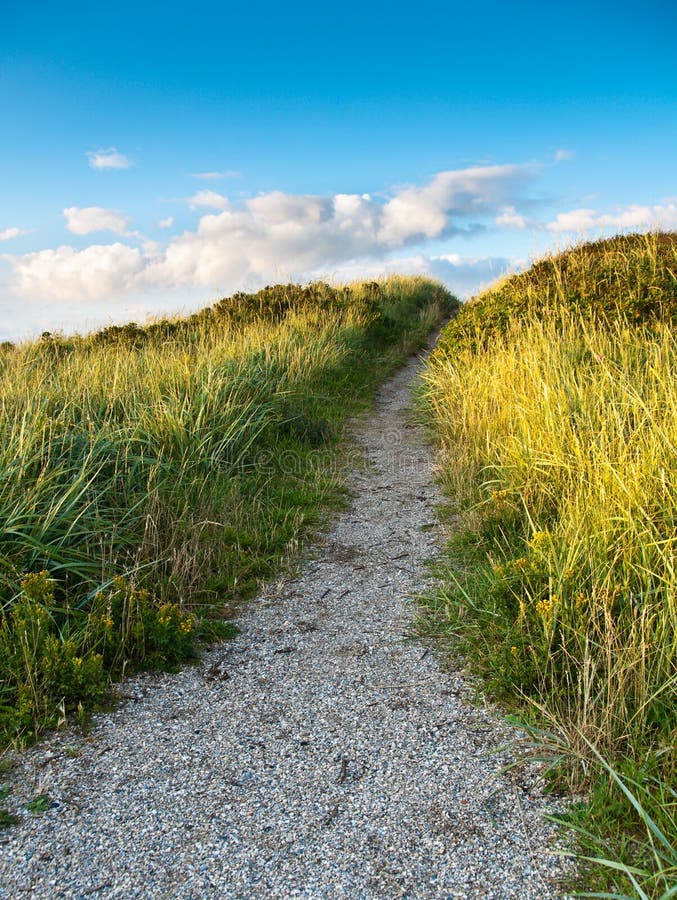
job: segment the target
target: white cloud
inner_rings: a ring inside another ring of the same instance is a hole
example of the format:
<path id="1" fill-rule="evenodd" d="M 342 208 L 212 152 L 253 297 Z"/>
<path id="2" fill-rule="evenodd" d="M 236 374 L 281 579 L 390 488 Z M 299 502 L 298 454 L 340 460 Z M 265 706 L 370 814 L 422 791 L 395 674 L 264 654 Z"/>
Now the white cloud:
<path id="1" fill-rule="evenodd" d="M 595 227 L 595 211 L 591 209 L 578 209 L 563 213 L 559 213 L 554 221 L 549 222 L 545 227 L 549 230 L 557 233 L 564 232 L 573 232 L 577 233 L 587 231 Z"/>
<path id="2" fill-rule="evenodd" d="M 134 164 L 130 159 L 113 147 L 106 149 L 101 149 L 97 151 L 89 151 L 87 155 L 90 167 L 97 170 L 104 170 L 109 169 L 118 170 L 131 168 Z"/>
<path id="3" fill-rule="evenodd" d="M 225 210 L 230 207 L 230 201 L 224 196 L 214 191 L 205 189 L 188 198 L 188 202 L 192 208 L 205 207 L 216 209 Z"/>
<path id="4" fill-rule="evenodd" d="M 669 229 L 677 228 L 677 204 L 673 203 L 649 206 L 632 205 L 622 209 L 613 215 L 603 215 L 599 217 L 600 227 L 613 227 L 621 229 L 633 228 L 638 229 L 646 228 Z"/>
<path id="5" fill-rule="evenodd" d="M 532 167 L 518 165 L 478 167 L 439 173 L 425 186 L 404 189 L 384 206 L 379 238 L 385 243 L 395 246 L 416 236 L 432 238 L 454 229 L 449 216 L 466 217 L 475 217 L 484 215 L 507 203 L 516 198 L 521 187 L 534 176 Z"/>
<path id="6" fill-rule="evenodd" d="M 71 207 L 63 210 L 63 214 L 66 219 L 66 228 L 75 235 L 84 235 L 99 231 L 109 231 L 122 236 L 128 236 L 132 233 L 129 230 L 130 220 L 119 211 L 98 207 L 89 207 L 83 208 Z"/>
<path id="7" fill-rule="evenodd" d="M 174 220 L 172 216 L 169 216 L 163 219 L 162 219 L 157 223 L 159 228 L 170 228 L 173 224 Z"/>
<path id="8" fill-rule="evenodd" d="M 240 178 L 242 177 L 240 172 L 231 170 L 227 170 L 223 171 L 216 171 L 196 173 L 191 173 L 191 177 L 204 180 L 217 180 L 229 178 Z"/>
<path id="9" fill-rule="evenodd" d="M 554 158 L 556 162 L 572 160 L 575 156 L 575 152 L 571 150 L 565 149 L 558 149 L 555 153 Z"/>
<path id="10" fill-rule="evenodd" d="M 201 216 L 197 228 L 171 238 L 164 247 L 146 245 L 138 250 L 119 244 L 78 251 L 68 247 L 8 258 L 14 269 L 14 289 L 25 297 L 39 288 L 45 297 L 65 298 L 70 290 L 73 299 L 96 296 L 96 279 L 91 279 L 89 269 L 95 263 L 105 269 L 106 277 L 99 280 L 98 297 L 129 291 L 205 289 L 212 293 L 226 294 L 241 288 L 254 289 L 272 281 L 303 278 L 315 270 L 331 271 L 342 264 L 386 261 L 396 250 L 421 243 L 422 239 L 472 233 L 483 228 L 498 215 L 519 215 L 517 208 L 526 202 L 523 189 L 535 175 L 536 168 L 518 165 L 481 167 L 438 173 L 425 185 L 400 188 L 386 201 L 367 194 L 337 194 L 333 196 L 297 195 L 274 191 L 236 204 L 212 190 L 199 191 L 188 201 L 195 207 L 206 207 L 218 211 Z M 72 221 L 79 234 L 105 227 L 122 235 L 130 223 L 118 212 L 99 208 L 72 209 Z M 121 264 L 117 273 L 111 261 L 119 258 Z M 437 266 L 450 266 L 452 262 L 442 260 Z M 52 281 L 48 275 L 50 267 L 54 270 Z"/>
<path id="11" fill-rule="evenodd" d="M 527 220 L 522 216 L 516 212 L 514 206 L 506 206 L 499 215 L 495 217 L 495 222 L 499 227 L 515 228 L 519 230 L 524 230 L 527 226 Z"/>
<path id="12" fill-rule="evenodd" d="M 590 231 L 619 230 L 672 229 L 677 228 L 677 203 L 667 203 L 650 206 L 634 205 L 620 208 L 614 213 L 600 213 L 592 209 L 578 209 L 558 214 L 555 220 L 548 223 L 545 227 L 552 232 L 558 233 L 567 232 L 578 234 Z"/>
<path id="13" fill-rule="evenodd" d="M 12 239 L 18 237 L 27 233 L 27 232 L 17 227 L 10 227 L 0 231 L 0 241 L 4 241 Z"/>
<path id="14" fill-rule="evenodd" d="M 123 292 L 132 287 L 135 278 L 143 268 L 144 262 L 139 250 L 117 242 L 111 245 L 92 245 L 79 252 L 68 245 L 9 258 L 14 270 L 17 292 L 28 298 L 40 297 L 66 301 L 102 299 L 111 294 Z"/>

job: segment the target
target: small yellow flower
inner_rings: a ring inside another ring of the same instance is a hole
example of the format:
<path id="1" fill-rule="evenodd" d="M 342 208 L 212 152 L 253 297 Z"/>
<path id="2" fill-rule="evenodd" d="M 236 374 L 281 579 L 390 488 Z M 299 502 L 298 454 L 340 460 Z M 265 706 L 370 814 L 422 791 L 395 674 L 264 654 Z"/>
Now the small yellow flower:
<path id="1" fill-rule="evenodd" d="M 547 628 L 551 624 L 555 602 L 558 598 L 555 597 L 551 598 L 546 598 L 539 601 L 536 605 L 536 610 L 539 614 Z"/>
<path id="2" fill-rule="evenodd" d="M 193 628 L 193 623 L 191 618 L 187 617 L 181 621 L 179 626 L 180 630 L 186 634 L 190 633 Z"/>
<path id="3" fill-rule="evenodd" d="M 546 530 L 538 531 L 534 533 L 529 543 L 532 548 L 537 549 L 543 548 L 543 547 L 551 542 L 552 536 L 550 532 Z"/>
<path id="4" fill-rule="evenodd" d="M 491 492 L 491 502 L 500 509 L 508 505 L 510 498 L 510 491 L 504 489 L 500 490 L 496 490 Z"/>
<path id="5" fill-rule="evenodd" d="M 512 647 L 511 645 L 511 654 L 514 656 L 518 656 L 519 654 L 518 648 L 517 647 L 513 645 Z"/>

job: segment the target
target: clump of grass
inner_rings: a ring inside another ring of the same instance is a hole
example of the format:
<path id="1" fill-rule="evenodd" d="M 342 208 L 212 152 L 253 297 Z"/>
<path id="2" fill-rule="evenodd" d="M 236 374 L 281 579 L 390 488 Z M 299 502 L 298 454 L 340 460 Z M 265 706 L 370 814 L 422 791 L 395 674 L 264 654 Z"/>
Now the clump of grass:
<path id="1" fill-rule="evenodd" d="M 4 830 L 9 828 L 17 824 L 17 818 L 4 808 L 0 808 L 0 830 Z"/>
<path id="2" fill-rule="evenodd" d="M 525 704 L 525 714 L 558 735 L 572 765 L 557 775 L 591 787 L 591 801 L 575 818 L 590 847 L 601 839 L 620 867 L 606 866 L 603 884 L 618 892 L 639 878 L 648 896 L 660 896 L 667 878 L 645 826 L 650 820 L 663 835 L 674 835 L 677 726 L 677 514 L 677 336 L 672 325 L 677 301 L 677 235 L 645 235 L 600 242 L 545 261 L 481 296 L 450 325 L 428 368 L 422 393 L 442 445 L 443 475 L 462 512 L 467 533 L 449 569 L 449 586 L 429 603 L 438 630 L 452 633 L 499 698 Z M 623 785 L 633 787 L 634 804 Z"/>
<path id="3" fill-rule="evenodd" d="M 91 335 L 66 338 L 45 333 L 40 340 L 18 347 L 3 345 L 0 363 L 0 742 L 34 740 L 43 730 L 73 716 L 81 718 L 103 698 L 108 681 L 124 671 L 150 666 L 171 667 L 194 656 L 199 640 L 228 635 L 233 608 L 276 571 L 303 535 L 341 495 L 340 440 L 344 420 L 362 408 L 379 382 L 451 309 L 455 302 L 439 284 L 423 279 L 394 279 L 340 287 L 283 285 L 225 299 L 188 318 L 111 327 Z"/>
<path id="4" fill-rule="evenodd" d="M 27 802 L 25 808 L 34 815 L 40 815 L 46 812 L 50 808 L 52 801 L 48 793 L 41 792 Z"/>

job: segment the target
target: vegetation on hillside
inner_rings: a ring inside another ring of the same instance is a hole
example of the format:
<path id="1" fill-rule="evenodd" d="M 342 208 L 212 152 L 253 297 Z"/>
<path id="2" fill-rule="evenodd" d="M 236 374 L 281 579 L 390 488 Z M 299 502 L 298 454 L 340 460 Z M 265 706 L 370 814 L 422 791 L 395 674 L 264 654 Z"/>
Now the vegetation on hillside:
<path id="1" fill-rule="evenodd" d="M 507 333 L 517 322 L 535 319 L 556 323 L 569 322 L 572 314 L 601 323 L 622 320 L 629 323 L 646 324 L 657 320 L 677 322 L 677 264 L 676 233 L 659 233 L 620 236 L 580 245 L 574 249 L 540 259 L 526 271 L 506 278 L 463 305 L 458 316 L 447 326 L 438 344 L 438 354 L 451 354 L 463 349 L 487 349 L 496 338 Z"/>
<path id="2" fill-rule="evenodd" d="M 275 573 L 325 507 L 340 500 L 340 437 L 344 419 L 362 409 L 379 381 L 453 308 L 454 301 L 440 285 L 424 279 L 397 278 L 337 288 L 324 284 L 277 286 L 252 295 L 238 294 L 185 319 L 109 328 L 88 336 L 67 338 L 48 334 L 24 346 L 2 345 L 0 364 L 0 741 L 28 741 L 74 714 L 81 716 L 103 699 L 109 679 L 139 667 L 175 665 L 195 655 L 199 639 L 229 634 L 233 605 L 249 596 L 261 580 Z"/>
<path id="3" fill-rule="evenodd" d="M 538 261 L 528 272 L 508 278 L 467 304 L 444 331 L 426 372 L 421 399 L 441 442 L 443 476 L 464 523 L 464 531 L 454 542 L 445 567 L 446 587 L 428 600 L 427 628 L 451 638 L 496 695 L 522 707 L 522 719 L 551 754 L 553 779 L 588 787 L 591 800 L 568 814 L 589 855 L 602 862 L 585 876 L 607 896 L 673 897 L 677 876 L 677 451 L 677 233 L 614 237 Z"/>

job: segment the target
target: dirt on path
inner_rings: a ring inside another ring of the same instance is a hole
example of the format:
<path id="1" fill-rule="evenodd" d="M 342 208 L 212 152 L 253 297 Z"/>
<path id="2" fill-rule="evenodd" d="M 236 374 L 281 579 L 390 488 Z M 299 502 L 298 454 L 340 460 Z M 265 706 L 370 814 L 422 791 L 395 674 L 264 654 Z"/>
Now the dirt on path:
<path id="1" fill-rule="evenodd" d="M 441 499 L 432 474 L 433 461 L 421 430 L 412 423 L 409 388 L 421 362 L 413 360 L 383 387 L 375 409 L 353 428 L 360 459 L 349 481 L 354 502 L 335 522 L 294 579 L 272 585 L 241 615 L 239 637 L 207 653 L 199 665 L 175 675 L 142 676 L 124 683 L 125 703 L 112 713 L 97 715 L 88 738 L 65 732 L 19 756 L 8 804 L 21 811 L 21 823 L 0 835 L 0 897 L 231 898 L 557 898 L 562 863 L 551 847 L 552 832 L 542 817 L 547 805 L 534 782 L 499 774 L 506 757 L 493 751 L 512 737 L 494 714 L 471 705 L 462 675 L 444 670 L 433 652 L 408 636 L 415 611 L 413 598 L 429 584 L 426 566 L 441 542 L 434 507 Z M 45 789 L 53 804 L 40 816 L 25 812 L 24 802 Z"/>

